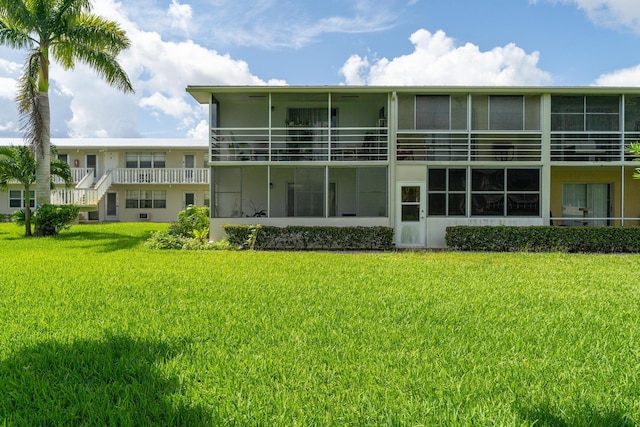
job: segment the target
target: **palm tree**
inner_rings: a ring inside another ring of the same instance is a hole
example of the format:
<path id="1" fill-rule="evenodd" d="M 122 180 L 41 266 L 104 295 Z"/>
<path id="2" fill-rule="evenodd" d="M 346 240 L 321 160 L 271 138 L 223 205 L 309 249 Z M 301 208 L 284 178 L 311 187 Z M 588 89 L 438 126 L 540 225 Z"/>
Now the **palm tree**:
<path id="1" fill-rule="evenodd" d="M 38 166 L 36 185 L 37 204 L 42 205 L 50 203 L 49 183 L 51 174 L 50 165 L 50 110 L 48 93 L 50 56 L 65 69 L 72 69 L 76 62 L 84 63 L 94 70 L 109 84 L 125 92 L 134 92 L 127 75 L 117 61 L 117 55 L 130 46 L 130 41 L 117 23 L 93 14 L 91 0 L 0 0 L 0 44 L 17 49 L 28 49 L 28 55 L 16 98 L 26 139 L 34 154 Z"/>
<path id="2" fill-rule="evenodd" d="M 37 163 L 33 154 L 29 148 L 25 146 L 11 146 L 9 147 L 0 147 L 0 189 L 6 190 L 9 184 L 16 182 L 20 183 L 23 187 L 24 191 L 24 210 L 25 236 L 28 237 L 32 235 L 31 230 L 31 208 L 30 210 L 31 199 L 30 195 L 31 187 L 36 181 L 36 177 Z M 64 180 L 67 186 L 71 185 L 72 179 L 71 172 L 69 167 L 66 163 L 56 159 L 51 161 L 50 168 L 51 174 L 59 177 Z M 50 193 L 51 188 L 55 186 L 51 178 L 49 185 L 46 191 Z"/>

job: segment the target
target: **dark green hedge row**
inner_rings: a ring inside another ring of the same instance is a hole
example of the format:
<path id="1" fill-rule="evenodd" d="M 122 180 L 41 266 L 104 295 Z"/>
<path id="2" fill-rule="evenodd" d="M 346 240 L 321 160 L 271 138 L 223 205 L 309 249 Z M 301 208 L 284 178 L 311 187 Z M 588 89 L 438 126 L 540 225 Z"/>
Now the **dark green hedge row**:
<path id="1" fill-rule="evenodd" d="M 640 227 L 575 227 L 541 226 L 455 226 L 447 227 L 445 239 L 447 245 L 450 249 L 466 251 L 516 252 L 520 251 L 539 252 L 551 252 L 555 251 L 566 252 L 597 253 L 640 253 Z"/>
<path id="2" fill-rule="evenodd" d="M 340 227 L 318 226 L 289 226 L 285 227 L 265 226 L 259 226 L 255 240 L 255 249 L 264 250 L 389 250 L 393 248 L 393 229 L 388 227 Z M 256 226 L 248 225 L 232 225 L 226 224 L 223 228 L 230 244 L 247 248 L 252 231 L 256 232 Z"/>

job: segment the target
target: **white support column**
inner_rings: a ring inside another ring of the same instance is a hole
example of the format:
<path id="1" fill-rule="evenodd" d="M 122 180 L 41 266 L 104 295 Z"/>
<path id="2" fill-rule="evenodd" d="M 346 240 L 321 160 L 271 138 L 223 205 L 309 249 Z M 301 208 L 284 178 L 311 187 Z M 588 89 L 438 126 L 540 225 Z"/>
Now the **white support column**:
<path id="1" fill-rule="evenodd" d="M 550 225 L 551 209 L 551 202 L 550 198 L 551 194 L 551 140 L 551 94 L 542 94 L 541 101 L 541 158 L 542 162 L 541 173 L 541 185 L 540 192 L 541 198 L 540 202 L 543 224 Z M 557 216 L 558 212 L 553 215 Z"/>
<path id="2" fill-rule="evenodd" d="M 620 214 L 621 220 L 620 225 L 624 227 L 625 217 L 625 197 L 624 199 L 625 191 L 625 168 L 624 164 L 620 166 L 621 168 L 621 175 L 620 198 Z"/>
<path id="3" fill-rule="evenodd" d="M 388 155 L 388 189 L 388 207 L 389 227 L 395 227 L 395 202 L 396 194 L 395 190 L 396 174 L 396 147 L 398 123 L 398 98 L 397 93 L 394 91 L 388 95 L 388 107 L 387 127 L 388 145 L 387 149 Z"/>

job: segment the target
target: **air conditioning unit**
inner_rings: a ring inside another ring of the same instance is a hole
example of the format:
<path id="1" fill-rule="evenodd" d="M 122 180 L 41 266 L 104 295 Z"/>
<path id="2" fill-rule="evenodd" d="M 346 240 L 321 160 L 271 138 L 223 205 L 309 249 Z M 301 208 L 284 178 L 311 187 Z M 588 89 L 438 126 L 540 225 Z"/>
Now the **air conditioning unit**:
<path id="1" fill-rule="evenodd" d="M 145 212 L 141 212 L 140 214 L 139 212 L 139 219 L 142 220 L 149 220 L 150 218 L 150 213 Z"/>

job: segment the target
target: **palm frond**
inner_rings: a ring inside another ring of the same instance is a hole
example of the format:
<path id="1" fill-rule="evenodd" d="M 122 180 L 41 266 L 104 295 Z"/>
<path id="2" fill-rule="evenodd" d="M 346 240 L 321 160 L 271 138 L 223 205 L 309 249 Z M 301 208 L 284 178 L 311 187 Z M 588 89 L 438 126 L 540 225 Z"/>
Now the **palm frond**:
<path id="1" fill-rule="evenodd" d="M 70 42 L 57 44 L 53 46 L 53 55 L 55 59 L 68 68 L 73 67 L 76 61 L 82 62 L 90 67 L 110 85 L 124 92 L 134 92 L 133 86 L 128 76 L 117 60 L 115 56 L 104 50 L 96 49 L 90 46 L 82 45 Z"/>
<path id="2" fill-rule="evenodd" d="M 14 25 L 14 24 L 4 17 L 0 16 L 0 45 L 5 45 L 15 49 L 19 49 L 30 48 L 36 44 L 35 40 L 28 33 Z"/>
<path id="3" fill-rule="evenodd" d="M 24 0 L 0 0 L 0 19 L 5 22 L 8 28 L 15 28 L 21 31 L 24 31 L 28 33 L 32 32 L 34 28 L 34 21 L 33 16 L 27 4 Z"/>

